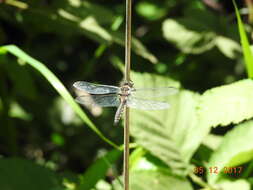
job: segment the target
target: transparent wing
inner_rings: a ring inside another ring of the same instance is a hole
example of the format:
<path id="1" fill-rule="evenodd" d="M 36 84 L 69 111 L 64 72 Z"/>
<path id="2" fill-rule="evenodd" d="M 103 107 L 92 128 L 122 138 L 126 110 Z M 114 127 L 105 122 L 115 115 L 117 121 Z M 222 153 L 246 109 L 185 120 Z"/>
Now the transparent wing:
<path id="1" fill-rule="evenodd" d="M 120 101 L 118 97 L 118 95 L 86 95 L 84 96 L 80 96 L 76 98 L 76 101 L 81 104 L 88 106 L 92 106 L 109 107 L 118 107 L 120 103 Z"/>
<path id="2" fill-rule="evenodd" d="M 166 109 L 170 107 L 170 105 L 168 103 L 164 102 L 155 101 L 142 99 L 133 97 L 129 97 L 126 104 L 127 104 L 128 107 L 137 109 L 146 110 L 155 110 Z"/>
<path id="3" fill-rule="evenodd" d="M 79 90 L 81 90 L 91 94 L 101 94 L 118 93 L 119 91 L 119 87 L 114 86 L 104 85 L 95 84 L 87 82 L 82 81 L 78 81 L 74 83 L 73 86 Z"/>
<path id="4" fill-rule="evenodd" d="M 138 97 L 152 98 L 153 97 L 160 97 L 165 96 L 172 95 L 178 92 L 178 89 L 173 87 L 161 87 L 159 88 L 140 88 L 134 89 L 134 87 L 131 91 L 131 96 Z"/>

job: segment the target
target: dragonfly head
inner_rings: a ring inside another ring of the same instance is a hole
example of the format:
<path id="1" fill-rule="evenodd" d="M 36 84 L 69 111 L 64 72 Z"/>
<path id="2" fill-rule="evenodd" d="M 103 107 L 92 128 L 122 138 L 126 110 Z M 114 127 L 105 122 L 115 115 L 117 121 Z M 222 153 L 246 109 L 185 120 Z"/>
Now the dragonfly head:
<path id="1" fill-rule="evenodd" d="M 134 85 L 132 81 L 130 81 L 132 80 L 128 81 L 125 80 L 121 82 L 121 86 L 126 86 L 127 85 L 131 88 L 133 88 L 133 84 Z"/>

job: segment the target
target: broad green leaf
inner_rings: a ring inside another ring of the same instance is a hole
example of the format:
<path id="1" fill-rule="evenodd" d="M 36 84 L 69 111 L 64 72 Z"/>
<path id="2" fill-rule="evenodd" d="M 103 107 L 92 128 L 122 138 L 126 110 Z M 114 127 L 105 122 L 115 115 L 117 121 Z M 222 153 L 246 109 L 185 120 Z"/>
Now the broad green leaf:
<path id="1" fill-rule="evenodd" d="M 174 172 L 179 174 L 184 172 L 187 168 L 187 163 L 194 150 L 193 147 L 198 140 L 194 138 L 194 131 L 196 134 L 197 126 L 196 108 L 199 96 L 199 95 L 188 91 L 182 90 L 179 94 L 174 97 L 168 98 L 171 105 L 170 109 L 162 111 L 141 111 L 132 109 L 131 114 L 131 124 L 132 128 L 131 133 L 136 139 L 136 142 L 144 147 L 162 160 L 174 170 Z M 201 136 L 197 137 L 201 139 Z"/>
<path id="2" fill-rule="evenodd" d="M 196 107 L 199 99 L 199 95 L 189 91 L 183 90 L 177 94 L 166 98 L 166 101 L 170 103 L 171 107 L 170 109 L 159 111 L 143 111 L 132 109 L 130 114 L 131 130 L 131 135 L 137 140 L 135 141 L 163 161 L 175 171 L 173 172 L 184 175 L 187 167 L 187 163 L 194 150 L 192 146 L 198 146 L 200 142 L 196 143 L 202 137 L 194 138 L 194 134 L 196 134 L 197 126 Z M 178 83 L 167 78 L 155 75 L 147 74 L 138 74 L 132 72 L 132 79 L 135 83 L 135 87 L 159 87 L 170 86 L 179 87 Z"/>
<path id="3" fill-rule="evenodd" d="M 79 186 L 78 188 L 77 186 L 77 190 L 90 189 L 94 187 L 98 182 L 100 180 L 104 179 L 104 178 L 106 175 L 106 173 L 113 163 L 120 157 L 121 153 L 121 151 L 117 150 L 112 150 L 102 157 L 98 159 L 95 163 L 90 166 L 84 174 L 84 175 L 81 176 L 81 182 Z"/>
<path id="4" fill-rule="evenodd" d="M 203 141 L 203 144 L 213 150 L 216 150 L 219 146 L 221 143 L 223 139 L 223 136 L 220 135 L 208 134 Z"/>
<path id="5" fill-rule="evenodd" d="M 131 134 L 135 139 L 137 143 L 146 149 L 152 154 L 156 156 L 164 162 L 176 173 L 180 175 L 185 175 L 190 166 L 189 165 L 189 161 L 192 156 L 203 140 L 209 132 L 211 127 L 219 125 L 227 125 L 231 123 L 238 123 L 242 121 L 253 117 L 253 104 L 251 100 L 253 96 L 253 81 L 249 80 L 243 80 L 232 84 L 214 88 L 206 92 L 202 95 L 186 90 L 182 90 L 177 94 L 163 98 L 158 100 L 164 100 L 171 105 L 170 109 L 158 111 L 144 111 L 132 109 L 130 113 L 131 130 Z M 165 77 L 148 74 L 140 74 L 132 72 L 131 78 L 134 82 L 136 88 L 141 87 L 152 87 L 156 88 L 160 86 L 174 86 L 178 88 L 179 84 Z"/>
<path id="6" fill-rule="evenodd" d="M 48 169 L 38 165 L 30 161 L 17 158 L 11 158 L 7 159 L 5 158 L 1 158 L 0 161 L 0 189 L 5 190 L 57 190 L 62 190 L 66 189 L 62 186 L 61 178 L 58 176 L 52 171 Z"/>
<path id="7" fill-rule="evenodd" d="M 253 117 L 253 103 L 252 99 L 253 95 L 253 81 L 249 79 L 245 79 L 247 80 L 242 80 L 231 84 L 218 87 L 208 90 L 201 96 L 201 100 L 199 106 L 199 117 L 201 121 L 201 125 L 206 125 L 215 127 L 219 125 L 226 126 L 232 123 L 236 124 L 246 119 L 249 119 Z"/>
<path id="8" fill-rule="evenodd" d="M 249 181 L 248 183 L 247 181 L 243 179 L 241 179 L 234 181 L 224 180 L 217 184 L 217 186 L 223 190 L 248 190 L 252 189 L 250 187 Z"/>
<path id="9" fill-rule="evenodd" d="M 213 167 L 213 166 L 217 167 L 220 172 L 219 173 L 223 173 L 221 172 L 224 167 L 232 167 L 240 165 L 245 163 L 253 159 L 253 143 L 252 139 L 253 133 L 253 121 L 248 121 L 246 122 L 241 124 L 237 126 L 231 131 L 226 134 L 219 148 L 214 152 L 209 161 L 208 166 Z M 213 184 L 219 179 L 220 175 L 209 174 L 208 172 L 208 181 Z"/>
<path id="10" fill-rule="evenodd" d="M 235 11 L 238 23 L 238 27 L 241 40 L 242 47 L 244 56 L 245 63 L 248 76 L 248 78 L 253 78 L 253 55 L 251 51 L 249 41 L 247 37 L 247 35 L 244 28 L 243 23 L 240 16 L 238 9 L 234 0 L 231 2 L 233 2 L 235 9 Z"/>
<path id="11" fill-rule="evenodd" d="M 217 46 L 222 53 L 229 58 L 236 58 L 241 49 L 238 43 L 232 39 L 226 36 L 230 36 L 229 32 L 225 29 L 228 27 L 233 28 L 227 25 L 228 21 L 226 19 L 212 14 L 206 10 L 201 10 L 191 9 L 185 12 L 186 16 L 175 19 L 166 19 L 163 24 L 163 35 L 165 39 L 174 44 L 178 48 L 185 53 L 198 54 L 208 51 Z M 219 20 L 219 22 L 216 21 Z"/>
<path id="12" fill-rule="evenodd" d="M 141 148 L 138 148 L 132 153 L 130 158 L 131 162 L 130 177 L 130 182 L 133 190 L 152 189 L 160 189 L 158 190 L 167 189 L 173 189 L 173 185 L 175 189 L 192 189 L 191 185 L 190 184 L 187 180 L 186 178 L 178 178 L 173 176 L 170 169 L 160 160 L 156 157 L 153 156 L 146 151 Z M 147 184 L 146 185 L 145 181 L 145 177 L 150 179 L 146 179 L 147 180 L 151 182 Z M 134 175 L 137 175 L 139 179 L 135 179 Z M 166 180 L 172 184 L 165 183 Z M 182 186 L 181 186 L 177 183 L 182 183 Z M 139 176 L 139 175 L 143 175 L 144 176 Z M 147 176 L 150 175 L 149 177 Z M 147 187 L 150 186 L 149 188 Z"/>
<path id="13" fill-rule="evenodd" d="M 171 174 L 171 171 L 169 167 L 163 162 L 156 157 L 152 155 L 142 148 L 138 148 L 132 152 L 130 158 L 130 171 L 138 171 L 142 170 L 142 171 L 146 170 L 151 171 L 163 171 Z"/>
<path id="14" fill-rule="evenodd" d="M 137 164 L 138 165 L 139 165 L 138 163 L 140 158 L 144 157 L 142 156 L 146 154 L 146 151 L 142 148 L 140 147 L 136 149 L 131 153 L 129 160 L 130 170 L 138 168 Z M 143 168 L 141 169 L 143 169 L 147 168 L 145 167 Z"/>
<path id="15" fill-rule="evenodd" d="M 186 178 L 179 178 L 172 176 L 169 175 L 165 173 L 157 171 L 152 171 L 144 170 L 142 171 L 136 171 L 130 172 L 130 188 L 133 190 L 176 190 L 174 189 L 183 190 L 191 190 L 193 189 L 190 184 L 187 180 Z M 122 186 L 116 181 L 115 185 L 114 183 L 115 190 L 123 190 Z"/>
<path id="16" fill-rule="evenodd" d="M 118 148 L 115 144 L 105 137 L 100 131 L 92 122 L 82 110 L 80 106 L 77 104 L 68 91 L 58 78 L 42 63 L 33 58 L 17 47 L 13 45 L 9 45 L 7 46 L 2 46 L 2 48 L 6 49 L 8 52 L 14 55 L 25 62 L 31 66 L 43 75 L 61 96 L 72 108 L 76 113 L 83 121 L 89 127 L 101 138 L 106 142 L 115 147 Z"/>
<path id="17" fill-rule="evenodd" d="M 183 20 L 177 19 L 179 20 L 172 19 L 168 19 L 164 21 L 163 26 L 163 34 L 166 39 L 176 45 L 176 47 L 183 51 L 184 53 L 188 53 L 199 54 L 211 49 L 215 46 L 214 40 L 215 34 L 211 32 L 199 32 L 192 30 L 186 28 L 181 22 L 185 23 L 191 21 L 187 20 Z"/>

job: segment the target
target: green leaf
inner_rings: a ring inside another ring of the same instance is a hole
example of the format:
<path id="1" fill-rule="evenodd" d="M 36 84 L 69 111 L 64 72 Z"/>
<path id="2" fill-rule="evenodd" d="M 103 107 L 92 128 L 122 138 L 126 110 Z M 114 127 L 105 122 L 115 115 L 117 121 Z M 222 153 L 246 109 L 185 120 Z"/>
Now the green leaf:
<path id="1" fill-rule="evenodd" d="M 149 20 L 156 20 L 161 18 L 166 15 L 167 11 L 166 7 L 158 6 L 160 5 L 156 2 L 157 3 L 145 1 L 140 1 L 136 6 L 136 12 L 143 17 Z"/>
<path id="2" fill-rule="evenodd" d="M 238 54 L 241 50 L 240 46 L 237 42 L 230 38 L 226 37 L 226 35 L 229 36 L 229 32 L 225 32 L 227 27 L 233 28 L 227 24 L 228 22 L 226 19 L 215 16 L 206 10 L 198 10 L 194 9 L 189 11 L 189 13 L 185 13 L 187 16 L 175 19 L 166 19 L 163 23 L 163 35 L 165 39 L 172 43 L 184 53 L 196 54 L 200 54 L 212 49 L 217 46 L 220 51 L 227 57 L 232 59 L 236 58 Z M 219 22 L 216 21 L 219 20 Z"/>
<path id="3" fill-rule="evenodd" d="M 214 152 L 209 161 L 208 166 L 212 167 L 214 166 L 218 168 L 220 174 L 222 173 L 223 166 L 224 167 L 232 167 L 240 165 L 245 163 L 253 159 L 253 143 L 252 139 L 253 133 L 253 121 L 248 121 L 244 123 L 237 126 L 231 131 L 226 134 L 219 148 Z M 219 179 L 220 175 L 209 174 L 208 172 L 208 180 L 210 183 L 214 183 Z"/>
<path id="4" fill-rule="evenodd" d="M 217 36 L 215 39 L 215 43 L 218 48 L 223 54 L 229 58 L 234 59 L 237 57 L 237 53 L 238 55 L 240 51 L 241 53 L 241 48 L 239 44 L 235 41 L 229 38 L 222 36 Z"/>
<path id="5" fill-rule="evenodd" d="M 99 182 L 97 183 L 95 188 L 91 189 L 92 190 L 112 190 L 112 188 L 111 184 L 107 182 L 104 180 L 99 180 L 101 181 L 97 181 Z"/>
<path id="6" fill-rule="evenodd" d="M 217 186 L 223 190 L 250 190 L 251 188 L 250 189 L 250 185 L 246 180 L 242 179 L 241 179 L 234 181 L 224 180 L 220 182 L 219 182 Z"/>
<path id="7" fill-rule="evenodd" d="M 164 21 L 163 26 L 163 34 L 166 39 L 171 42 L 175 44 L 177 48 L 178 48 L 185 53 L 188 53 L 199 54 L 211 49 L 215 46 L 214 40 L 215 34 L 212 32 L 198 32 L 193 30 L 187 29 L 184 25 L 184 23 L 188 23 L 192 22 L 192 20 L 184 19 L 176 19 L 178 20 L 172 19 L 168 19 Z M 182 22 L 183 24 L 180 23 Z"/>
<path id="8" fill-rule="evenodd" d="M 10 117 L 17 118 L 29 121 L 32 119 L 32 115 L 28 113 L 16 102 L 12 102 L 10 106 L 9 115 Z"/>
<path id="9" fill-rule="evenodd" d="M 202 95 L 199 107 L 199 117 L 202 123 L 199 125 L 206 125 L 215 127 L 219 125 L 226 126 L 232 123 L 236 124 L 246 119 L 249 119 L 253 117 L 253 104 L 252 100 L 253 94 L 253 81 L 249 79 L 245 79 L 247 80 L 242 80 L 231 84 L 218 87 L 208 90 Z"/>
<path id="10" fill-rule="evenodd" d="M 104 178 L 106 175 L 106 173 L 113 163 L 120 157 L 121 153 L 121 151 L 117 150 L 112 150 L 102 157 L 95 161 L 95 163 L 90 166 L 84 174 L 84 175 L 81 176 L 81 182 L 79 187 L 77 187 L 77 190 L 90 189 L 94 187 L 98 182 L 100 180 L 104 179 Z"/>
<path id="11" fill-rule="evenodd" d="M 197 127 L 196 107 L 199 99 L 199 95 L 190 91 L 182 90 L 176 95 L 165 98 L 171 105 L 170 109 L 159 111 L 143 111 L 132 109 L 130 114 L 131 134 L 136 140 L 136 142 L 166 163 L 166 164 L 172 168 L 174 172 L 180 175 L 185 175 L 185 171 L 188 166 L 187 164 L 191 156 L 200 143 L 201 135 L 195 138 Z M 132 72 L 131 78 L 135 83 L 135 87 L 159 87 L 170 86 L 179 87 L 178 83 L 170 79 L 156 75 L 146 74 L 140 74 Z"/>
<path id="12" fill-rule="evenodd" d="M 210 134 L 208 134 L 203 141 L 203 144 L 209 148 L 213 150 L 216 150 L 219 146 L 221 143 L 223 139 L 223 136 L 216 135 Z"/>
<path id="13" fill-rule="evenodd" d="M 179 178 L 165 174 L 165 173 L 157 171 L 152 171 L 144 170 L 142 171 L 138 171 L 130 172 L 130 188 L 133 190 L 156 190 L 154 189 L 161 190 L 176 190 L 174 189 L 183 190 L 191 190 L 193 189 L 190 184 L 186 179 L 187 178 Z M 123 189 L 121 185 L 117 182 L 114 184 L 115 190 L 121 190 Z"/>
<path id="14" fill-rule="evenodd" d="M 83 111 L 79 105 L 77 104 L 68 91 L 58 78 L 42 63 L 31 57 L 23 51 L 17 47 L 13 45 L 10 45 L 6 46 L 1 46 L 4 48 L 10 53 L 21 59 L 31 66 L 43 75 L 47 80 L 55 89 L 61 96 L 72 108 L 76 113 L 83 121 L 89 127 L 102 139 L 114 147 L 118 148 L 118 146 L 116 145 L 104 136 L 100 131 L 92 122 Z"/>
<path id="15" fill-rule="evenodd" d="M 223 125 L 227 125 L 231 123 L 238 123 L 242 121 L 253 117 L 253 105 L 252 101 L 253 93 L 253 80 L 246 79 L 232 84 L 214 88 L 207 91 L 202 95 L 186 90 L 182 90 L 177 94 L 173 96 L 169 96 L 164 99 L 159 99 L 170 103 L 170 109 L 158 111 L 146 111 L 131 109 L 130 114 L 131 134 L 135 139 L 137 143 L 146 149 L 152 154 L 160 159 L 164 162 L 178 175 L 186 175 L 190 168 L 189 161 L 192 156 L 203 140 L 209 132 L 212 126 Z M 136 87 L 156 87 L 170 86 L 179 87 L 178 83 L 168 78 L 160 76 L 148 74 L 139 74 L 131 71 L 131 78 L 134 82 Z"/>
<path id="16" fill-rule="evenodd" d="M 5 48 L 1 47 L 0 48 L 0 55 L 5 55 L 7 52 Z"/>
<path id="17" fill-rule="evenodd" d="M 248 74 L 248 78 L 253 78 L 253 55 L 251 51 L 249 41 L 246 34 L 243 24 L 243 23 L 240 16 L 238 9 L 234 0 L 231 2 L 233 2 L 235 9 L 235 11 L 238 23 L 238 27 L 241 40 L 241 42 L 243 50 L 244 58 L 246 66 L 247 74 Z"/>
<path id="18" fill-rule="evenodd" d="M 142 148 L 138 148 L 132 152 L 130 158 L 130 171 L 137 171 L 141 170 L 158 171 L 163 171 L 171 174 L 171 170 L 170 169 L 166 164 L 156 157 L 152 155 Z"/>
<path id="19" fill-rule="evenodd" d="M 0 189 L 5 190 L 41 190 L 64 190 L 63 186 L 61 184 L 61 178 L 58 176 L 52 171 L 48 169 L 31 162 L 30 161 L 17 158 L 13 158 L 5 159 L 1 158 L 0 161 Z"/>

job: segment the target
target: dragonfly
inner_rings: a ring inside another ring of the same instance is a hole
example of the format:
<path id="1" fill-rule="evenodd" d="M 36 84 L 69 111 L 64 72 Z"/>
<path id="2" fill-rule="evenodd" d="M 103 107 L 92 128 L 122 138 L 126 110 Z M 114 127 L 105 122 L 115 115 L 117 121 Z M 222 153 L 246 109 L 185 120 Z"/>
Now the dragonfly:
<path id="1" fill-rule="evenodd" d="M 143 110 L 160 110 L 169 108 L 171 106 L 166 102 L 164 102 L 147 99 L 145 98 L 159 97 L 171 95 L 177 93 L 178 89 L 174 87 L 145 88 L 134 88 L 132 83 L 125 83 L 120 87 L 108 85 L 104 85 L 98 84 L 82 81 L 77 81 L 72 85 L 78 90 L 87 93 L 87 95 L 82 95 L 77 97 L 76 100 L 79 104 L 87 105 L 103 107 L 118 107 L 114 119 L 115 126 L 120 120 L 122 114 L 124 110 L 125 106 L 132 108 Z"/>

